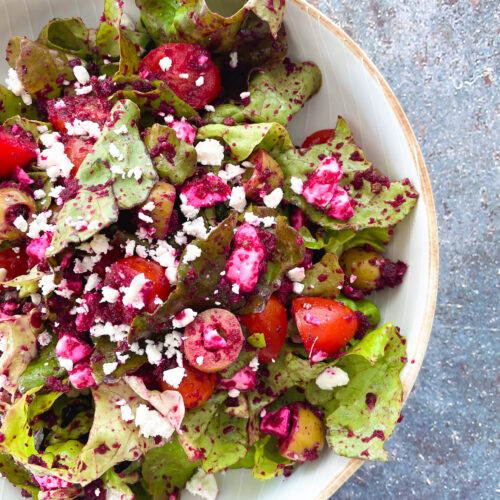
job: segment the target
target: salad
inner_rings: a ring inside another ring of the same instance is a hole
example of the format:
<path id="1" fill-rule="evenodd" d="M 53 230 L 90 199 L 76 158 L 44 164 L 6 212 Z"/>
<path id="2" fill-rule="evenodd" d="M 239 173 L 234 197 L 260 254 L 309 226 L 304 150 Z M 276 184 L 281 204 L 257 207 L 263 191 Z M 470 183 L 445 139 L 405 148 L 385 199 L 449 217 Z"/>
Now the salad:
<path id="1" fill-rule="evenodd" d="M 399 285 L 408 266 L 383 256 L 394 229 L 416 205 L 418 195 L 409 180 L 390 181 L 365 156 L 342 116 L 329 129 L 315 132 L 300 146 L 294 145 L 285 127 L 321 86 L 321 71 L 313 62 L 288 59 L 283 0 L 250 0 L 235 12 L 213 12 L 203 0 L 136 0 L 141 15 L 137 25 L 123 12 L 123 1 L 106 0 L 100 26 L 90 30 L 79 18 L 53 19 L 34 41 L 14 36 L 7 46 L 8 78 L 0 90 L 0 254 L 0 472 L 26 496 L 38 499 L 176 499 L 185 489 L 208 500 L 218 497 L 216 472 L 245 467 L 258 482 L 292 474 L 302 463 L 316 460 L 327 446 L 336 454 L 370 460 L 388 460 L 384 445 L 400 418 L 403 395 L 400 373 L 406 362 L 405 338 L 394 323 L 380 324 L 380 313 L 370 298 L 380 289 Z"/>

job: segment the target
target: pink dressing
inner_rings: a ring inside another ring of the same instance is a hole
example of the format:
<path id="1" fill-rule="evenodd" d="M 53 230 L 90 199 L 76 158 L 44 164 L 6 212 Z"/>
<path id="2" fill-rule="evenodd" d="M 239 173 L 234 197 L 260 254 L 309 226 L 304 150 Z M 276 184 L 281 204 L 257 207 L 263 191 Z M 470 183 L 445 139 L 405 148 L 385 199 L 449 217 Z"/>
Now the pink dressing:
<path id="1" fill-rule="evenodd" d="M 194 144 L 194 142 L 196 135 L 196 131 L 193 126 L 192 126 L 186 121 L 173 121 L 169 126 L 175 130 L 177 138 L 190 144 Z"/>
<path id="2" fill-rule="evenodd" d="M 92 353 L 92 347 L 84 342 L 76 338 L 69 335 L 65 334 L 59 340 L 56 346 L 56 353 L 58 357 L 62 358 L 69 359 L 73 362 L 79 361 L 87 356 Z"/>
<path id="3" fill-rule="evenodd" d="M 235 247 L 226 265 L 226 277 L 232 283 L 238 285 L 240 292 L 251 292 L 255 287 L 259 278 L 265 256 L 265 249 L 260 239 L 256 228 L 248 223 L 244 223 L 240 227 L 237 232 L 234 239 Z"/>

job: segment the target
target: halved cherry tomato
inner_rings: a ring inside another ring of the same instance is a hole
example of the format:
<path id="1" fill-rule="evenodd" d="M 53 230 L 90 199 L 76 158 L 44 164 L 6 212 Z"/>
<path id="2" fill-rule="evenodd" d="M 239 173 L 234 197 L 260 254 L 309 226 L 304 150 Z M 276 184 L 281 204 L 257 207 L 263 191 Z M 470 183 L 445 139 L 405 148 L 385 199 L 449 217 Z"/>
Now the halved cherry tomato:
<path id="1" fill-rule="evenodd" d="M 259 351 L 258 358 L 260 363 L 268 363 L 277 358 L 283 346 L 287 333 L 287 315 L 286 310 L 282 303 L 272 295 L 265 308 L 262 312 L 258 313 L 241 316 L 240 322 L 249 329 L 252 334 L 256 333 L 260 333 L 264 334 L 266 346 Z"/>
<path id="2" fill-rule="evenodd" d="M 93 145 L 89 142 L 84 141 L 75 137 L 70 137 L 65 144 L 65 153 L 74 165 L 74 167 L 71 171 L 70 176 L 73 177 L 75 176 L 80 166 L 83 162 L 88 154 L 92 151 Z"/>
<path id="3" fill-rule="evenodd" d="M 4 177 L 10 175 L 14 170 L 16 166 L 23 167 L 36 157 L 37 153 L 36 154 L 37 145 L 33 142 L 27 140 L 16 136 L 4 130 L 0 131 L 0 177 Z"/>
<path id="4" fill-rule="evenodd" d="M 305 139 L 302 145 L 302 148 L 309 148 L 315 145 L 327 143 L 333 139 L 335 135 L 335 129 L 324 129 L 317 131 L 312 134 Z"/>
<path id="5" fill-rule="evenodd" d="M 292 311 L 300 334 L 307 350 L 312 360 L 318 360 L 334 354 L 347 344 L 357 331 L 359 324 L 358 318 L 351 309 L 339 302 L 319 297 L 300 297 L 293 300 L 292 305 Z"/>
<path id="6" fill-rule="evenodd" d="M 146 291 L 144 298 L 145 307 L 146 311 L 151 313 L 159 306 L 154 302 L 157 297 L 165 301 L 170 292 L 170 286 L 169 282 L 165 276 L 165 269 L 157 263 L 138 256 L 124 258 L 116 262 L 111 266 L 106 274 L 105 283 L 121 287 L 129 286 L 135 276 L 142 273 L 146 279 L 150 281 L 152 285 L 149 291 Z"/>
<path id="7" fill-rule="evenodd" d="M 210 52 L 199 44 L 167 43 L 151 51 L 140 63 L 139 71 L 146 78 L 153 80 L 161 80 L 180 98 L 189 104 L 195 109 L 200 109 L 214 100 L 220 92 L 221 82 L 219 70 L 212 60 Z"/>
<path id="8" fill-rule="evenodd" d="M 1 281 L 11 280 L 26 273 L 28 269 L 28 256 L 26 253 L 25 248 L 19 248 L 15 250 L 12 248 L 0 252 L 0 269 L 5 269 L 6 273 L 2 278 L 3 270 L 0 274 Z"/>
<path id="9" fill-rule="evenodd" d="M 217 375 L 214 373 L 204 373 L 194 368 L 187 364 L 184 365 L 185 372 L 185 376 L 177 389 L 175 389 L 162 380 L 161 379 L 160 384 L 162 391 L 169 390 L 176 390 L 181 393 L 186 408 L 194 408 L 203 404 L 210 398 L 215 388 L 217 380 Z"/>
<path id="10" fill-rule="evenodd" d="M 58 99 L 51 99 L 47 101 L 47 111 L 49 120 L 56 129 L 61 132 L 66 132 L 66 123 L 72 123 L 76 119 L 83 121 L 91 121 L 103 126 L 107 119 L 112 106 L 105 98 L 93 96 L 68 96 Z"/>

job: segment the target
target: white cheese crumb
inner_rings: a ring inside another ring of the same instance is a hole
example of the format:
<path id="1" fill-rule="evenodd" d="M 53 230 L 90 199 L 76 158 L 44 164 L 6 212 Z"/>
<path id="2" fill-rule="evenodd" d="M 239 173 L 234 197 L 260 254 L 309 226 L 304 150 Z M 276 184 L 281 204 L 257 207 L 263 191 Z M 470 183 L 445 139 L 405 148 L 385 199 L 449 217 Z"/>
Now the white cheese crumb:
<path id="1" fill-rule="evenodd" d="M 44 331 L 38 335 L 37 340 L 39 344 L 43 347 L 49 345 L 52 340 L 52 335 L 51 337 L 50 333 L 45 330 L 46 331 Z"/>
<path id="2" fill-rule="evenodd" d="M 303 292 L 305 285 L 301 283 L 295 282 L 293 285 L 293 292 L 299 295 Z"/>
<path id="3" fill-rule="evenodd" d="M 241 186 L 234 186 L 232 190 L 229 202 L 229 206 L 241 213 L 243 212 L 246 206 L 245 189 Z"/>
<path id="4" fill-rule="evenodd" d="M 84 66 L 79 65 L 74 67 L 73 70 L 74 75 L 78 82 L 82 85 L 87 85 L 90 81 L 90 76 L 87 70 Z"/>
<path id="5" fill-rule="evenodd" d="M 44 198 L 47 196 L 44 190 L 42 189 L 36 189 L 33 194 L 35 200 L 39 200 Z"/>
<path id="6" fill-rule="evenodd" d="M 183 223 L 183 230 L 185 234 L 201 239 L 206 239 L 208 235 L 205 225 L 203 217 L 199 217 L 193 220 Z"/>
<path id="7" fill-rule="evenodd" d="M 100 302 L 115 303 L 116 303 L 120 295 L 119 291 L 109 286 L 104 286 L 101 291 L 103 296 L 103 297 Z"/>
<path id="8" fill-rule="evenodd" d="M 138 214 L 138 218 L 143 221 L 147 223 L 153 223 L 154 221 L 155 220 L 151 217 L 142 212 L 139 212 Z"/>
<path id="9" fill-rule="evenodd" d="M 230 52 L 229 57 L 230 58 L 229 62 L 229 66 L 233 69 L 237 68 L 238 64 L 238 55 L 237 51 L 232 51 L 234 52 Z"/>
<path id="10" fill-rule="evenodd" d="M 27 232 L 28 228 L 28 224 L 27 222 L 22 215 L 18 215 L 14 221 L 13 220 L 13 225 L 20 231 L 24 233 Z"/>
<path id="11" fill-rule="evenodd" d="M 207 139 L 198 143 L 195 148 L 197 153 L 198 161 L 200 163 L 203 165 L 221 166 L 224 156 L 224 148 L 217 140 L 213 139 Z"/>
<path id="12" fill-rule="evenodd" d="M 205 500 L 216 500 L 218 493 L 218 488 L 216 480 L 214 474 L 206 474 L 202 468 L 199 468 L 192 478 L 187 482 L 186 487 L 187 491 L 194 495 L 199 496 Z"/>
<path id="13" fill-rule="evenodd" d="M 123 405 L 119 405 L 120 406 L 121 414 L 121 418 L 126 422 L 130 422 L 134 420 L 134 416 L 131 408 L 127 403 L 126 405 L 125 400 L 121 400 L 123 401 Z M 120 402 L 117 402 L 118 405 Z"/>
<path id="14" fill-rule="evenodd" d="M 65 123 L 66 130 L 68 135 L 75 136 L 88 136 L 92 138 L 98 139 L 101 134 L 101 130 L 98 124 L 92 121 L 88 120 L 83 121 L 79 119 L 75 119 L 72 123 Z"/>
<path id="15" fill-rule="evenodd" d="M 115 371 L 118 366 L 118 362 L 110 362 L 106 363 L 103 363 L 103 371 L 105 375 L 108 375 Z"/>
<path id="16" fill-rule="evenodd" d="M 232 180 L 237 179 L 245 172 L 245 169 L 239 166 L 230 163 L 226 164 L 224 169 L 222 169 L 218 172 L 218 176 L 222 179 L 227 182 Z"/>
<path id="17" fill-rule="evenodd" d="M 232 292 L 235 294 L 239 294 L 240 292 L 240 288 L 238 284 L 234 283 L 232 286 Z"/>
<path id="18" fill-rule="evenodd" d="M 236 398 L 240 395 L 240 391 L 237 389 L 230 389 L 228 392 L 228 396 L 231 398 Z"/>
<path id="19" fill-rule="evenodd" d="M 172 326 L 175 328 L 183 328 L 190 324 L 197 316 L 197 312 L 190 308 L 186 308 L 180 313 L 175 316 L 172 322 Z"/>
<path id="20" fill-rule="evenodd" d="M 205 105 L 205 108 L 204 106 L 205 111 L 210 112 L 215 112 L 215 107 L 212 105 Z"/>
<path id="21" fill-rule="evenodd" d="M 114 325 L 108 322 L 104 324 L 98 323 L 94 325 L 90 328 L 90 332 L 92 336 L 97 337 L 105 336 L 109 336 L 110 340 L 114 342 L 119 342 L 125 340 L 127 336 L 130 331 L 130 326 L 124 324 L 118 325 Z"/>
<path id="22" fill-rule="evenodd" d="M 198 366 L 202 366 L 204 360 L 204 356 L 201 355 L 195 358 L 197 359 L 195 360 Z"/>
<path id="23" fill-rule="evenodd" d="M 248 366 L 254 371 L 257 371 L 259 366 L 259 363 L 258 358 L 256 355 L 250 362 Z"/>
<path id="24" fill-rule="evenodd" d="M 140 430 L 140 434 L 147 438 L 158 436 L 168 439 L 172 434 L 174 429 L 165 416 L 164 418 L 157 410 L 150 410 L 145 404 L 140 404 L 137 408 L 135 419 L 135 424 Z"/>
<path id="25" fill-rule="evenodd" d="M 167 57 L 163 57 L 159 62 L 159 65 L 162 70 L 163 71 L 167 71 L 171 68 L 172 64 L 172 62 L 171 58 Z"/>
<path id="26" fill-rule="evenodd" d="M 124 124 L 123 123 L 120 127 L 115 129 L 114 132 L 115 134 L 120 135 L 126 135 L 128 132 L 127 126 Z"/>
<path id="27" fill-rule="evenodd" d="M 258 228 L 261 224 L 265 228 L 274 226 L 276 222 L 273 216 L 268 216 L 261 218 L 257 216 L 252 212 L 247 212 L 244 216 L 245 222 L 246 222 Z"/>
<path id="28" fill-rule="evenodd" d="M 156 344 L 152 341 L 147 342 L 145 351 L 148 359 L 148 362 L 153 365 L 158 365 L 162 358 L 162 343 Z"/>
<path id="29" fill-rule="evenodd" d="M 205 80 L 203 76 L 201 76 L 195 81 L 195 85 L 198 87 L 201 87 L 203 84 L 204 86 Z"/>
<path id="30" fill-rule="evenodd" d="M 187 73 L 181 73 L 177 76 L 179 76 L 179 78 L 183 79 L 187 79 L 189 78 L 189 74 Z"/>
<path id="31" fill-rule="evenodd" d="M 273 209 L 278 207 L 281 202 L 283 198 L 283 193 L 282 189 L 278 187 L 278 188 L 274 189 L 272 192 L 267 195 L 263 197 L 263 201 L 266 206 Z"/>
<path id="32" fill-rule="evenodd" d="M 335 367 L 327 367 L 316 379 L 316 384 L 320 389 L 327 390 L 331 390 L 336 387 L 347 385 L 349 381 L 349 377 L 347 373 L 343 370 L 339 368 Z"/>
<path id="33" fill-rule="evenodd" d="M 55 278 L 54 274 L 50 274 L 50 275 L 41 276 L 43 277 L 39 280 L 39 287 L 42 292 L 42 295 L 46 296 L 52 292 L 56 289 L 56 285 L 54 282 L 54 278 Z"/>
<path id="34" fill-rule="evenodd" d="M 93 88 L 91 85 L 87 85 L 89 86 L 84 86 L 78 89 L 75 89 L 76 96 L 77 95 L 84 95 L 88 94 L 92 92 Z"/>
<path id="35" fill-rule="evenodd" d="M 112 142 L 109 145 L 109 152 L 111 156 L 119 161 L 123 161 L 124 160 L 124 156 L 120 151 L 116 145 Z"/>
<path id="36" fill-rule="evenodd" d="M 25 89 L 22 82 L 19 77 L 16 70 L 12 68 L 9 68 L 8 73 L 8 77 L 5 81 L 8 89 L 15 95 L 21 98 L 26 105 L 32 105 L 32 99 L 28 92 Z"/>
<path id="37" fill-rule="evenodd" d="M 149 282 L 145 277 L 142 272 L 134 277 L 132 281 L 128 287 L 121 287 L 120 290 L 124 293 L 123 300 L 123 305 L 128 306 L 130 305 L 137 309 L 140 309 L 144 307 L 144 300 L 141 291 L 145 284 Z"/>
<path id="38" fill-rule="evenodd" d="M 249 98 L 251 95 L 251 93 L 247 91 L 248 92 L 244 92 L 240 93 L 240 98 L 243 100 Z"/>
<path id="39" fill-rule="evenodd" d="M 302 267 L 296 267 L 288 271 L 287 275 L 289 279 L 293 282 L 300 282 L 304 280 L 305 276 L 305 269 Z"/>
<path id="40" fill-rule="evenodd" d="M 175 389 L 177 389 L 182 381 L 185 375 L 185 369 L 182 367 L 176 367 L 163 371 L 163 381 L 164 381 Z"/>
<path id="41" fill-rule="evenodd" d="M 154 201 L 151 201 L 147 203 L 142 207 L 143 212 L 144 211 L 151 211 L 155 209 L 155 205 Z"/>
<path id="42" fill-rule="evenodd" d="M 87 282 L 85 286 L 84 291 L 87 292 L 94 290 L 101 280 L 98 274 L 97 273 L 93 273 L 88 277 Z"/>
<path id="43" fill-rule="evenodd" d="M 190 244 L 186 246 L 185 251 L 183 258 L 183 263 L 187 263 L 195 260 L 199 257 L 201 256 L 201 250 L 198 246 L 191 244 Z"/>
<path id="44" fill-rule="evenodd" d="M 191 205 L 188 204 L 188 202 L 187 198 L 185 194 L 180 194 L 180 199 L 181 203 L 180 207 L 181 211 L 186 218 L 191 219 L 192 219 L 196 218 L 199 212 L 199 208 L 196 208 Z"/>
<path id="45" fill-rule="evenodd" d="M 294 193 L 298 194 L 302 194 L 303 188 L 303 182 L 300 178 L 292 176 L 290 180 L 291 185 L 291 189 Z"/>
<path id="46" fill-rule="evenodd" d="M 58 359 L 57 357 L 60 366 L 70 372 L 73 370 L 73 363 L 70 359 L 58 357 Z"/>

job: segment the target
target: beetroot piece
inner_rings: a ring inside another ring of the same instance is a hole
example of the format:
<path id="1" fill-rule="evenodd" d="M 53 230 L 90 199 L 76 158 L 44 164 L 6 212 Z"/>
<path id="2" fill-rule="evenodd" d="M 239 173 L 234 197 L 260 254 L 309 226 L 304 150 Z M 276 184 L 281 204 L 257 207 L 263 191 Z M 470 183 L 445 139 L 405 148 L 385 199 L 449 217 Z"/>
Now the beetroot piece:
<path id="1" fill-rule="evenodd" d="M 63 335 L 59 340 L 56 346 L 56 352 L 57 356 L 62 358 L 69 359 L 73 362 L 79 361 L 87 356 L 92 353 L 92 347 L 84 342 L 76 338 L 69 335 Z"/>
<path id="2" fill-rule="evenodd" d="M 186 121 L 173 121 L 169 126 L 175 131 L 178 139 L 186 142 L 190 144 L 194 144 L 195 139 L 196 135 L 196 129 Z"/>
<path id="3" fill-rule="evenodd" d="M 273 435 L 279 439 L 286 438 L 289 434 L 290 429 L 291 413 L 290 409 L 287 407 L 283 407 L 277 411 L 268 413 L 264 416 L 260 424 L 260 429 L 263 433 Z"/>
<path id="4" fill-rule="evenodd" d="M 282 186 L 284 178 L 281 168 L 277 162 L 273 159 L 269 153 L 264 150 L 258 150 L 247 160 L 255 166 L 249 179 L 243 185 L 247 197 L 255 201 L 260 201 L 266 195 L 275 189 Z"/>
<path id="5" fill-rule="evenodd" d="M 223 202 L 229 199 L 231 194 L 231 188 L 219 177 L 213 174 L 209 173 L 187 181 L 182 188 L 181 194 L 185 196 L 187 200 L 187 205 L 197 208 L 214 206 L 217 202 Z"/>
<path id="6" fill-rule="evenodd" d="M 23 167 L 36 157 L 37 144 L 22 137 L 18 137 L 2 128 L 0 131 L 0 157 L 2 158 L 2 162 L 0 166 L 0 177 L 8 176 L 10 174 L 18 167 Z"/>
<path id="7" fill-rule="evenodd" d="M 241 327 L 236 317 L 228 311 L 214 308 L 205 311 L 199 314 L 194 321 L 187 326 L 184 332 L 184 341 L 183 348 L 186 358 L 192 366 L 203 372 L 215 372 L 224 369 L 236 360 L 242 348 L 245 339 L 242 332 Z M 208 330 L 214 330 L 226 340 L 226 346 L 215 350 L 208 350 L 204 344 L 204 332 Z M 202 360 L 201 365 L 198 363 Z"/>
<path id="8" fill-rule="evenodd" d="M 69 375 L 69 380 L 74 387 L 78 389 L 82 389 L 94 386 L 95 385 L 95 381 L 92 374 L 92 370 L 89 364 L 85 362 L 79 362 L 73 369 Z"/>

